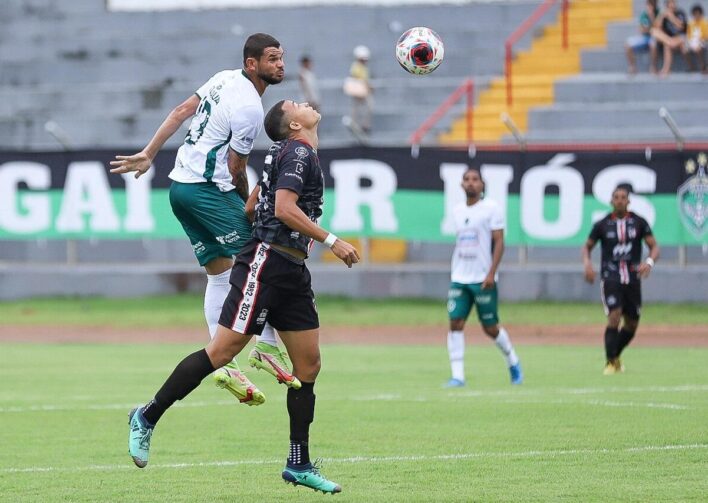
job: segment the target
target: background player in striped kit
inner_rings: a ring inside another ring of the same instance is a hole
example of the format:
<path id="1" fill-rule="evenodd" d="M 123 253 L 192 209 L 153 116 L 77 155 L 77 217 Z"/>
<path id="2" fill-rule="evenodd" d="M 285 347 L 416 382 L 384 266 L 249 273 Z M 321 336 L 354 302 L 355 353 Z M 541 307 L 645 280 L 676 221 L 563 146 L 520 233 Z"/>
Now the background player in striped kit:
<path id="1" fill-rule="evenodd" d="M 478 318 L 485 334 L 492 338 L 504 356 L 509 370 L 512 384 L 522 384 L 523 376 L 519 359 L 513 347 L 507 331 L 499 325 L 497 305 L 497 269 L 501 261 L 504 249 L 504 235 L 505 221 L 503 212 L 497 203 L 484 197 L 484 182 L 478 169 L 470 168 L 464 173 L 461 185 L 466 194 L 466 202 L 456 207 L 454 211 L 454 219 L 457 237 L 452 259 L 451 281 L 447 305 L 450 323 L 447 341 L 452 376 L 447 383 L 446 387 L 460 387 L 465 385 L 464 358 L 465 344 L 463 328 L 472 308 L 476 304 Z"/>
<path id="2" fill-rule="evenodd" d="M 591 257 L 591 252 L 597 241 L 601 241 L 601 295 L 607 318 L 607 325 L 604 336 L 606 357 L 605 376 L 625 371 L 620 358 L 622 352 L 629 344 L 637 329 L 641 312 L 641 278 L 648 277 L 659 255 L 659 247 L 645 218 L 628 211 L 630 189 L 622 184 L 613 191 L 611 201 L 613 211 L 595 223 L 582 250 L 586 281 L 593 284 L 595 277 Z M 649 257 L 642 263 L 642 239 L 649 247 Z M 621 330 L 619 321 L 623 321 Z"/>
<path id="3" fill-rule="evenodd" d="M 204 310 L 210 336 L 214 337 L 224 301 L 230 289 L 229 280 L 233 259 L 251 237 L 251 224 L 245 214 L 244 206 L 249 194 L 246 166 L 255 139 L 263 128 L 264 113 L 261 98 L 267 87 L 281 82 L 284 77 L 283 49 L 275 38 L 262 32 L 248 36 L 243 49 L 243 69 L 227 70 L 215 74 L 190 97 L 170 113 L 147 146 L 140 152 L 131 156 L 116 156 L 111 173 L 135 172 L 136 179 L 149 169 L 157 152 L 187 119 L 191 118 L 189 130 L 177 154 L 174 167 L 169 176 L 173 181 L 170 190 L 170 201 L 173 212 L 189 238 L 199 264 L 206 269 L 207 279 L 204 301 Z M 284 355 L 279 351 L 273 329 L 267 325 L 248 359 L 251 365 L 264 369 L 289 386 L 300 386 L 287 367 Z M 216 385 L 228 390 L 243 403 L 258 405 L 264 401 L 264 396 L 244 375 L 234 360 L 215 374 Z"/>

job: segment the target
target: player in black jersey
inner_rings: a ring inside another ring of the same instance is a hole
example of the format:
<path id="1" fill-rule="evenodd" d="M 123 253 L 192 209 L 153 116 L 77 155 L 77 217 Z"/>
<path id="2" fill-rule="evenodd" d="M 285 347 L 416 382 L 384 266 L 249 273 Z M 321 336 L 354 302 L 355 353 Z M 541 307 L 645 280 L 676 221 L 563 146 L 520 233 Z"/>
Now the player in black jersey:
<path id="1" fill-rule="evenodd" d="M 605 376 L 625 371 L 620 359 L 621 353 L 633 338 L 638 326 L 641 310 L 641 278 L 648 277 L 659 255 L 659 247 L 646 220 L 628 210 L 629 200 L 629 189 L 625 186 L 619 186 L 613 192 L 611 202 L 614 211 L 595 223 L 582 250 L 586 281 L 593 283 L 595 279 L 591 258 L 591 252 L 597 241 L 601 241 L 601 294 L 608 321 L 604 336 L 606 357 Z M 642 263 L 642 239 L 649 247 L 649 256 Z M 623 317 L 622 329 L 618 328 Z"/>
<path id="2" fill-rule="evenodd" d="M 360 259 L 353 246 L 321 228 L 316 222 L 322 212 L 324 179 L 317 155 L 319 113 L 307 105 L 281 100 L 265 116 L 265 131 L 276 142 L 269 150 L 262 179 L 249 199 L 248 212 L 255 215 L 253 238 L 238 256 L 231 272 L 231 289 L 223 306 L 216 335 L 207 347 L 184 358 L 149 403 L 131 414 L 129 448 L 135 462 L 141 467 L 147 464 L 151 437 L 155 425 L 167 409 L 193 391 L 205 377 L 235 357 L 248 343 L 252 335 L 261 333 L 266 321 L 276 328 L 290 355 L 294 374 L 301 381 L 301 389 L 288 388 L 287 407 L 290 419 L 290 450 L 282 477 L 288 482 L 328 493 L 341 492 L 341 487 L 323 476 L 309 458 L 309 427 L 313 420 L 315 404 L 314 383 L 320 369 L 319 324 L 309 272 L 305 264 L 313 240 L 325 243 L 349 268 Z"/>

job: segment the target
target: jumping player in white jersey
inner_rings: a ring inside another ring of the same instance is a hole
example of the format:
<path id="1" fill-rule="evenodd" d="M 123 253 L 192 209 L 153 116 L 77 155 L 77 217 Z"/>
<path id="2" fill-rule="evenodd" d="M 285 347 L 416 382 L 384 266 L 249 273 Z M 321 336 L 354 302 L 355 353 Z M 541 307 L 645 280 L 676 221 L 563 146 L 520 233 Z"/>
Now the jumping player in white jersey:
<path id="1" fill-rule="evenodd" d="M 506 330 L 498 325 L 496 274 L 503 255 L 505 219 L 501 208 L 493 201 L 483 198 L 484 184 L 478 169 L 470 168 L 464 173 L 461 185 L 466 194 L 466 202 L 455 208 L 454 217 L 457 238 L 452 260 L 451 282 L 447 305 L 450 322 L 450 329 L 447 340 L 452 376 L 447 383 L 446 387 L 461 387 L 465 385 L 464 357 L 465 347 L 464 326 L 474 304 L 476 304 L 478 318 L 485 334 L 492 338 L 504 356 L 510 373 L 512 384 L 522 384 L 523 376 L 519 360 Z"/>
<path id="2" fill-rule="evenodd" d="M 243 51 L 243 69 L 221 71 L 212 77 L 189 98 L 171 112 L 159 128 L 150 142 L 141 152 L 131 156 L 116 156 L 111 172 L 119 174 L 134 172 L 137 179 L 149 169 L 157 152 L 188 118 L 192 118 L 188 132 L 177 154 L 174 167 L 169 176 L 173 181 L 170 190 L 170 202 L 173 211 L 190 240 L 196 257 L 208 274 L 204 302 L 204 311 L 211 339 L 215 336 L 222 307 L 230 288 L 229 279 L 233 259 L 251 237 L 251 225 L 243 209 L 249 195 L 246 165 L 255 139 L 262 129 L 264 114 L 261 97 L 268 85 L 280 83 L 284 77 L 283 49 L 274 37 L 258 32 L 247 39 Z M 300 383 L 290 372 L 284 354 L 278 349 L 273 328 L 267 325 L 248 358 L 252 366 L 266 370 L 289 387 L 299 387 Z M 217 385 L 228 390 L 242 402 L 251 405 L 262 404 L 266 397 L 244 376 L 235 360 L 213 374 Z"/>

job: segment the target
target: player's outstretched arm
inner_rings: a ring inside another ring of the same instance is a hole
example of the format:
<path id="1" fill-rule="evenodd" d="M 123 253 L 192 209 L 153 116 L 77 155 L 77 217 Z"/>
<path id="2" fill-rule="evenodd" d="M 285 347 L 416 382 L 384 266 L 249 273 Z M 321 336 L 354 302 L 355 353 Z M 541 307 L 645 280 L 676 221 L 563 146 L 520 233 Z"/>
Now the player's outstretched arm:
<path id="1" fill-rule="evenodd" d="M 331 234 L 309 219 L 301 209 L 297 206 L 298 194 L 288 189 L 278 189 L 276 192 L 275 203 L 275 217 L 286 225 L 291 229 L 329 246 L 334 254 L 350 268 L 356 263 L 360 262 L 360 257 L 355 247 Z"/>
<path id="2" fill-rule="evenodd" d="M 140 152 L 130 156 L 117 155 L 114 161 L 110 161 L 110 165 L 115 167 L 109 171 L 115 174 L 121 174 L 131 172 L 135 172 L 135 178 L 138 178 L 146 172 L 150 167 L 154 158 L 167 140 L 179 129 L 185 120 L 193 116 L 196 112 L 200 99 L 197 95 L 193 95 L 170 112 L 146 147 Z"/>
<path id="3" fill-rule="evenodd" d="M 584 276 L 586 281 L 591 284 L 594 283 L 595 277 L 595 272 L 593 269 L 591 258 L 591 252 L 595 244 L 595 240 L 591 239 L 588 239 L 581 249 L 582 258 L 584 267 Z"/>

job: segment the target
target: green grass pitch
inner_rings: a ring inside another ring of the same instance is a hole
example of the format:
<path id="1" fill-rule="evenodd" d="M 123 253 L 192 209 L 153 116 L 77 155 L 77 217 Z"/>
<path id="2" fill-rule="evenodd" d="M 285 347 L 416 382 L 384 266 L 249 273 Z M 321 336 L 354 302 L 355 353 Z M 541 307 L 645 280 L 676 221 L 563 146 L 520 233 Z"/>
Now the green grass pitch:
<path id="1" fill-rule="evenodd" d="M 440 387 L 448 376 L 447 352 L 442 346 L 323 346 L 323 369 L 316 388 L 318 403 L 311 441 L 313 455 L 324 458 L 324 473 L 344 486 L 338 501 L 465 501 L 706 501 L 708 461 L 708 370 L 708 348 L 630 348 L 626 356 L 627 374 L 602 377 L 602 350 L 598 347 L 518 346 L 527 377 L 523 387 L 511 388 L 501 357 L 491 343 L 469 346 L 467 354 L 468 388 L 449 391 Z M 249 373 L 269 398 L 264 406 L 251 408 L 233 403 L 230 395 L 207 382 L 165 416 L 155 433 L 150 464 L 144 471 L 134 467 L 126 451 L 127 412 L 135 403 L 149 399 L 180 358 L 198 347 L 174 344 L 98 345 L 1 344 L 0 357 L 0 501 L 319 501 L 326 496 L 283 484 L 279 479 L 288 444 L 284 389 L 263 373 Z M 48 299 L 0 304 L 0 319 L 9 324 L 106 324 L 122 327 L 204 326 L 198 295 L 142 299 Z M 437 301 L 356 301 L 323 297 L 318 303 L 324 324 L 407 325 L 445 323 L 444 303 Z M 518 324 L 582 324 L 603 322 L 599 304 L 526 303 L 501 305 L 502 316 Z M 648 306 L 642 324 L 707 324 L 708 316 L 704 306 Z"/>
<path id="2" fill-rule="evenodd" d="M 333 498 L 342 502 L 473 502 L 530 501 L 607 502 L 705 501 L 708 490 L 708 349 L 630 348 L 625 359 L 626 374 L 603 377 L 600 347 L 519 346 L 527 383 L 512 389 L 501 357 L 492 344 L 467 347 L 468 388 L 449 391 L 440 387 L 449 374 L 445 347 L 428 346 L 323 346 L 323 369 L 316 387 L 317 408 L 311 434 L 311 454 L 324 458 L 324 474 L 343 485 L 343 492 Z M 71 501 L 292 502 L 329 501 L 332 497 L 284 484 L 279 477 L 288 447 L 285 388 L 270 381 L 267 373 L 248 373 L 267 395 L 266 404 L 252 408 L 233 403 L 229 394 L 212 386 L 208 378 L 196 392 L 166 414 L 154 434 L 150 464 L 144 471 L 134 467 L 127 453 L 127 413 L 132 404 L 149 399 L 180 358 L 198 346 L 169 344 L 119 345 L 58 345 L 2 344 L 0 352 L 0 501 Z"/>

